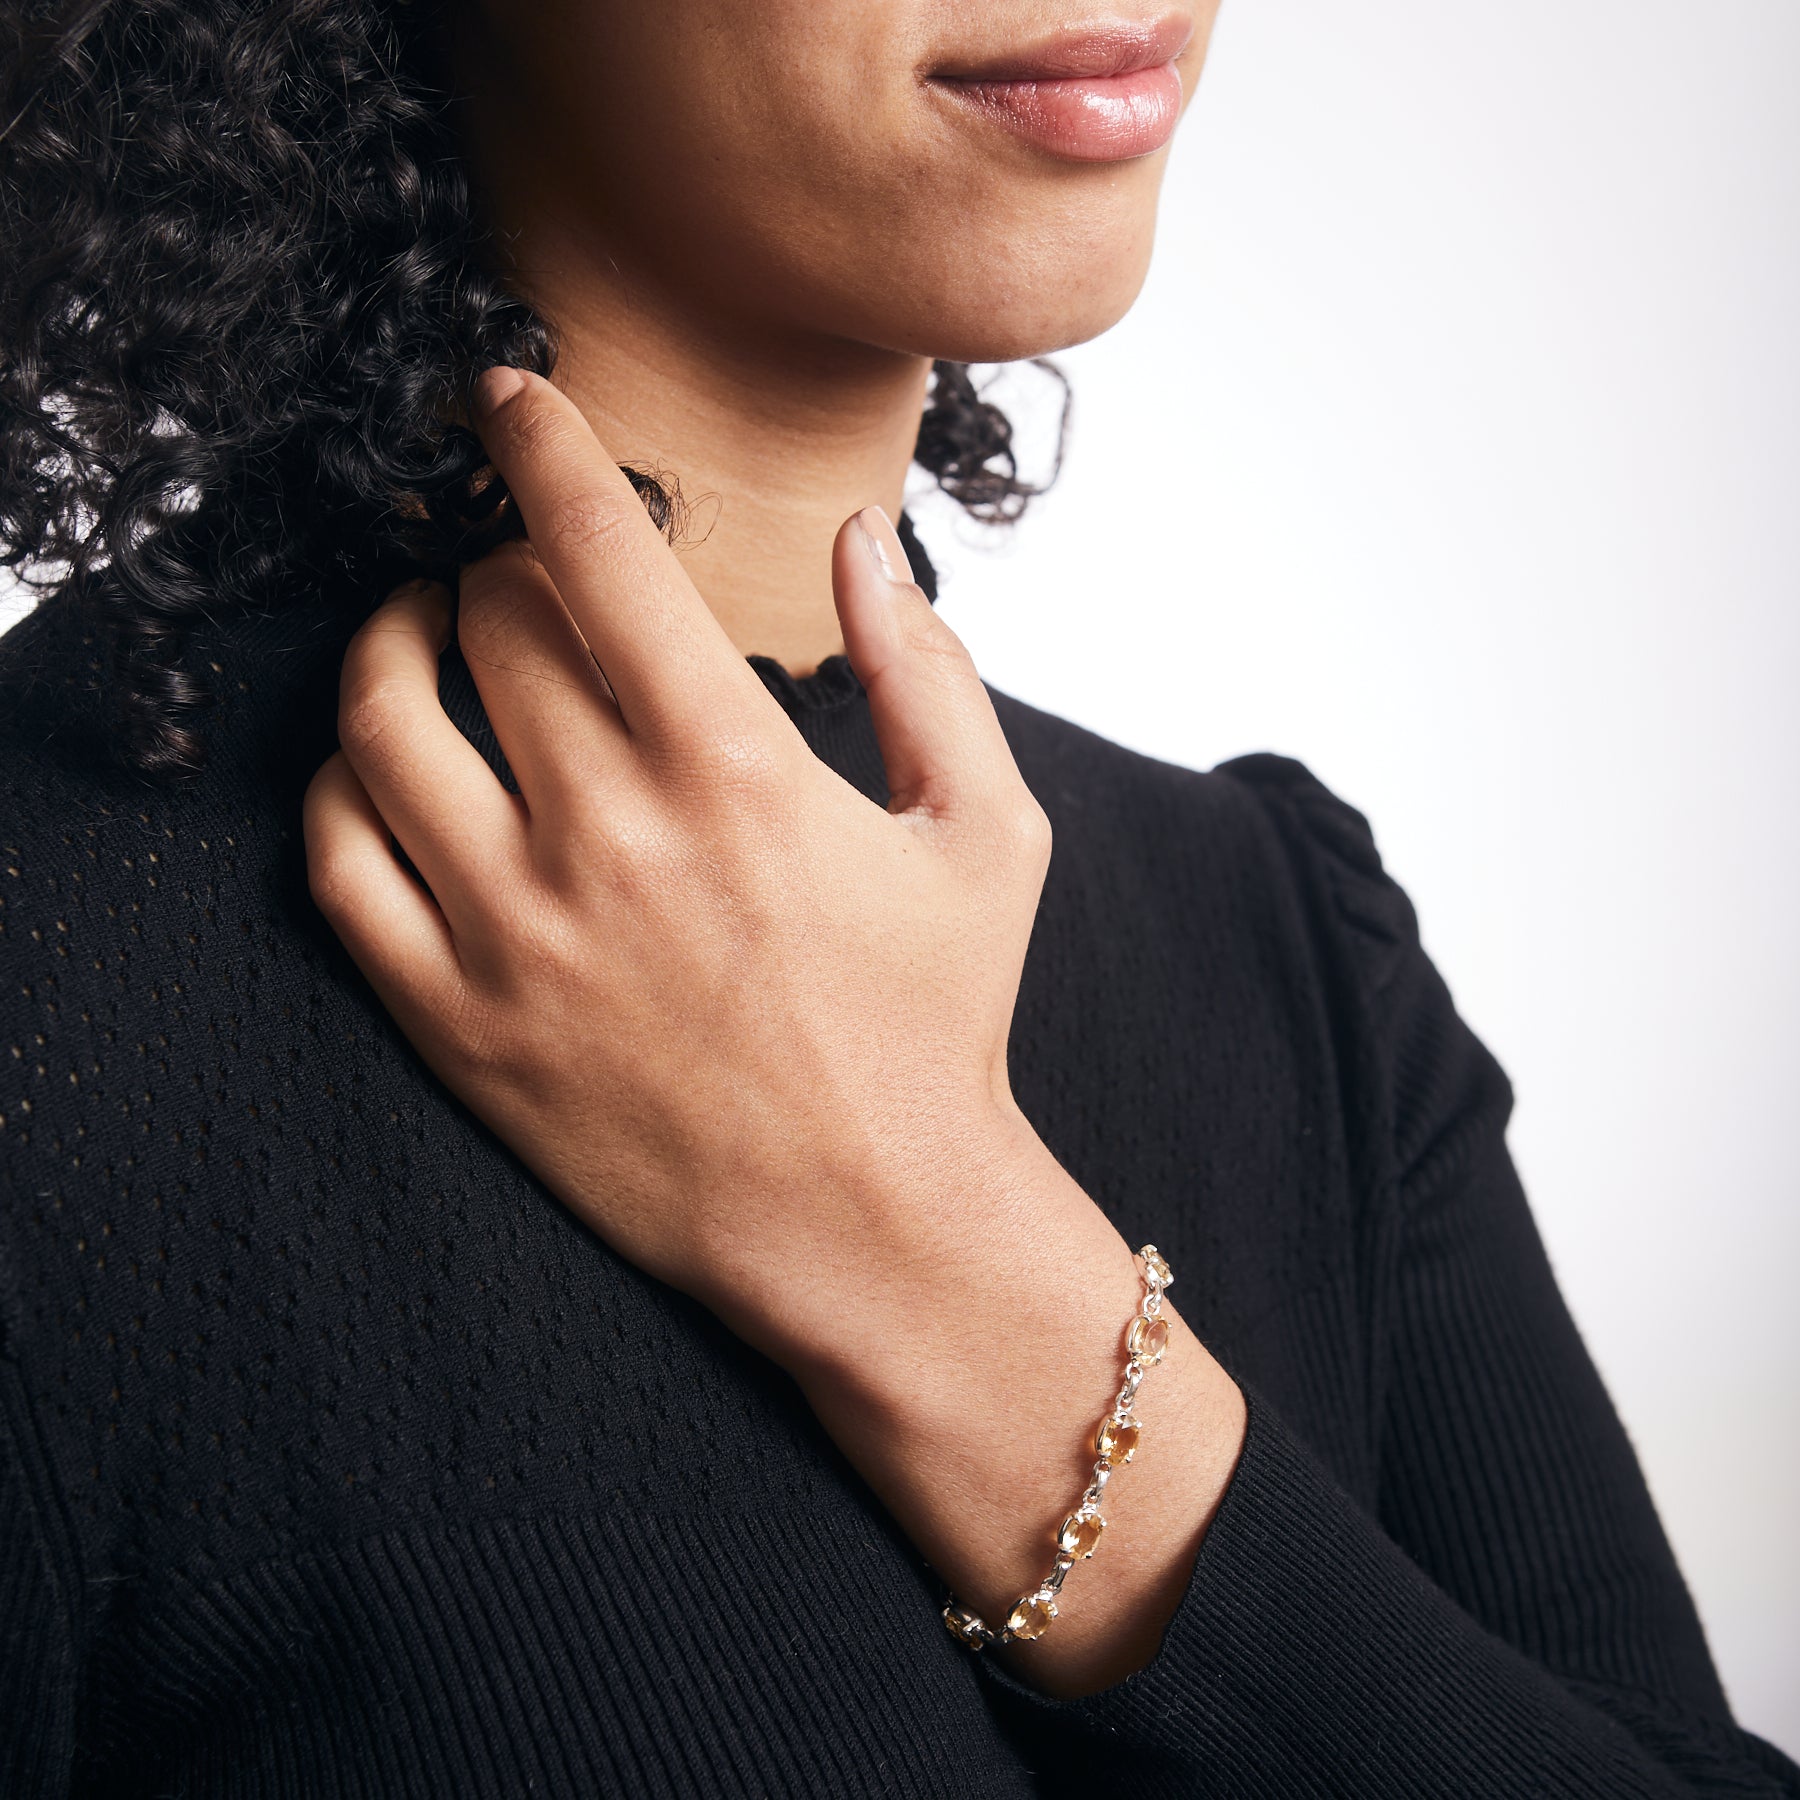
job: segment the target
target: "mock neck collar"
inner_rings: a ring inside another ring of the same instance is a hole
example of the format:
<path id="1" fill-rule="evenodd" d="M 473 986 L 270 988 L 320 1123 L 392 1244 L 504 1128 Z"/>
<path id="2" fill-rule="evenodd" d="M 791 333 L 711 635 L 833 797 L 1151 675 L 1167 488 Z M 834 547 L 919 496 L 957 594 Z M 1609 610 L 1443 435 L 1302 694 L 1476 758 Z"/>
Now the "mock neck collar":
<path id="1" fill-rule="evenodd" d="M 320 594 L 266 610 L 227 613 L 202 622 L 188 646 L 195 674 L 210 695 L 201 720 L 211 772 L 303 764 L 309 772 L 334 748 L 338 669 L 356 617 Z M 143 778 L 111 767 L 103 628 L 78 602 L 60 601 L 41 606 L 7 633 L 0 673 L 0 700 L 48 750 L 94 773 L 104 772 L 126 792 L 140 786 Z M 857 709 L 865 704 L 864 691 L 846 656 L 838 652 L 809 674 L 796 676 L 772 658 L 753 654 L 747 658 L 777 702 L 807 733 L 854 734 Z M 493 735 L 471 681 L 453 645 L 443 661 L 440 686 L 447 709 L 459 727 L 478 742 Z M 915 580 L 931 601 L 937 599 L 937 575 L 905 512 L 896 523 Z"/>
<path id="2" fill-rule="evenodd" d="M 773 657 L 752 653 L 746 658 L 774 697 L 792 717 L 827 712 L 859 702 L 864 690 L 846 655 L 840 652 L 825 658 L 812 673 L 795 675 Z M 910 516 L 903 510 L 895 526 L 908 559 L 912 577 L 931 602 L 937 601 L 937 573 L 914 529 Z"/>

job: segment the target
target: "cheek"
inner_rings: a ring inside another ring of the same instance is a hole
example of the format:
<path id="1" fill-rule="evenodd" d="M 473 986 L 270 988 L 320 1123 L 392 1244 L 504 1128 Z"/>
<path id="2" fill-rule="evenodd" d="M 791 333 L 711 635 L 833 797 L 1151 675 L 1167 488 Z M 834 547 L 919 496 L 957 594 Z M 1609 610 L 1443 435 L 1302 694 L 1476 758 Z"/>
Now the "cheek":
<path id="1" fill-rule="evenodd" d="M 871 290 L 888 304 L 890 329 L 904 330 L 913 348 L 963 361 L 1004 361 L 1048 352 L 1095 335 L 1117 321 L 1135 299 L 1149 265 L 1163 156 L 1105 170 L 1058 165 L 1020 169 L 1012 158 L 971 156 L 966 152 L 943 168 L 934 187 L 914 189 L 901 200 L 888 260 L 889 285 Z"/>
<path id="2" fill-rule="evenodd" d="M 635 21 L 587 29 L 577 69 L 555 74 L 557 111 L 580 122 L 566 135 L 579 157 L 586 201 L 616 246 L 643 256 L 658 269 L 753 305 L 838 260 L 880 256 L 881 218 L 891 190 L 905 186 L 893 161 L 916 147 L 918 101 L 912 58 L 862 16 L 869 9 L 826 0 L 673 0 L 668 8 L 634 8 Z"/>
<path id="3" fill-rule="evenodd" d="M 914 353 L 977 361 L 1008 360 L 1074 343 L 1111 325 L 1134 299 L 1148 263 L 1163 154 L 1109 167 L 1060 164 L 950 114 L 916 76 L 929 50 L 905 40 L 905 7 L 872 8 L 850 0 L 673 0 L 652 29 L 642 8 L 587 23 L 578 77 L 564 62 L 562 103 L 581 119 L 584 177 L 611 230 L 665 278 L 731 312 Z"/>
<path id="4" fill-rule="evenodd" d="M 1135 297 L 1148 266 L 1164 155 L 1108 168 L 1055 163 L 944 125 L 915 94 L 846 116 L 813 95 L 796 95 L 778 130 L 741 114 L 689 139 L 658 179 L 680 170 L 683 180 L 666 186 L 654 220 L 668 262 L 725 306 L 797 327 L 913 353 L 986 363 L 1036 354 L 1090 337 L 1117 321 Z"/>
<path id="5" fill-rule="evenodd" d="M 783 223 L 766 237 L 765 293 L 791 323 L 895 350 L 963 361 L 1005 361 L 1052 351 L 1095 335 L 1117 321 L 1135 299 L 1149 264 L 1163 156 L 1104 171 L 1063 165 L 1023 167 L 1017 155 L 985 153 L 964 140 L 916 130 L 862 169 L 840 159 L 829 187 L 782 196 Z"/>

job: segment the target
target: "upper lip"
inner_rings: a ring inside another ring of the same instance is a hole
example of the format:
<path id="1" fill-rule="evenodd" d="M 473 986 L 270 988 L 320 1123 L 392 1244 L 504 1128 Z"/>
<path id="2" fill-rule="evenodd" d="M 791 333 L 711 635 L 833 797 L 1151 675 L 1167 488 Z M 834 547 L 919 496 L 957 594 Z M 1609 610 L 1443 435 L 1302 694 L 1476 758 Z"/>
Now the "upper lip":
<path id="1" fill-rule="evenodd" d="M 1173 61 L 1184 49 L 1193 32 L 1193 18 L 1182 12 L 1170 12 L 1150 21 L 1108 19 L 1065 27 L 1027 46 L 988 57 L 952 60 L 931 70 L 932 79 L 962 82 L 1023 82 L 1114 77 L 1160 66 Z"/>

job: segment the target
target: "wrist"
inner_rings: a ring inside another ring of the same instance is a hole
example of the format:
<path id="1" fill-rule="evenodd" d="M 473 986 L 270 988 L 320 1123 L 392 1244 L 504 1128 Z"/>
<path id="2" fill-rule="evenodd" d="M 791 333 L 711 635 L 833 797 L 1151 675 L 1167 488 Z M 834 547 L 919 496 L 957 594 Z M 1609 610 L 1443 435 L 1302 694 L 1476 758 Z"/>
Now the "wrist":
<path id="1" fill-rule="evenodd" d="M 838 1308 L 834 1326 L 787 1364 L 830 1433 L 879 1492 L 930 1492 L 930 1516 L 956 1525 L 960 1541 L 989 1544 L 1020 1581 L 1041 1557 L 1043 1532 L 1060 1518 L 1091 1477 L 1096 1426 L 1119 1390 L 1127 1330 L 1143 1293 L 1134 1249 L 1033 1135 L 1029 1144 L 1002 1144 L 952 1220 L 928 1242 L 858 1277 L 851 1306 Z M 948 1575 L 937 1545 L 921 1541 L 921 1548 Z M 967 1590 L 995 1602 L 977 1574 Z"/>
<path id="2" fill-rule="evenodd" d="M 940 1434 L 949 1419 L 976 1403 L 991 1412 L 996 1393 L 1016 1392 L 1059 1344 L 1065 1361 L 1085 1362 L 1103 1384 L 1138 1283 L 1134 1253 L 1096 1205 L 1058 1163 L 1020 1114 L 1000 1111 L 855 1204 L 856 1245 L 812 1304 L 796 1309 L 780 1359 L 814 1401 L 864 1408 L 896 1430 Z"/>
<path id="3" fill-rule="evenodd" d="M 1092 1479 L 1097 1429 L 1120 1391 L 1129 1328 L 1144 1295 L 1136 1252 L 1020 1119 L 981 1137 L 946 1188 L 952 1204 L 933 1213 L 930 1194 L 913 1194 L 907 1231 L 872 1224 L 868 1248 L 847 1281 L 828 1280 L 824 1325 L 794 1334 L 784 1360 L 827 1430 L 957 1597 L 992 1622 L 1041 1583 L 1056 1530 Z M 1032 1680 L 1057 1693 L 1092 1692 L 1121 1678 L 1152 1656 L 1243 1443 L 1244 1407 L 1236 1388 L 1166 1300 L 1167 1352 L 1134 1404 L 1145 1442 L 1118 1489 L 1108 1484 L 1106 1546 L 1098 1566 L 1058 1596 L 1063 1622 L 1040 1642 L 1006 1648 L 1005 1656 L 1023 1655 Z"/>

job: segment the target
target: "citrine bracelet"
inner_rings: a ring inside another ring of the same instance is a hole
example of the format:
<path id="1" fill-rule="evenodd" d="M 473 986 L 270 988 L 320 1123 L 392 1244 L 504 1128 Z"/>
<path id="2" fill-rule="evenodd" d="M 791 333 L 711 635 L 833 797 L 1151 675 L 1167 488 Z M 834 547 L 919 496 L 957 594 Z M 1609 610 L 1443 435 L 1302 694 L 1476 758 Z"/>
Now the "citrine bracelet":
<path id="1" fill-rule="evenodd" d="M 1168 1264 L 1152 1244 L 1138 1251 L 1146 1291 L 1126 1337 L 1127 1355 L 1123 1384 L 1095 1436 L 1097 1456 L 1089 1485 L 1057 1531 L 1055 1561 L 1040 1587 L 1018 1598 L 1000 1631 L 993 1630 L 974 1611 L 951 1598 L 941 1613 L 950 1633 L 973 1651 L 1041 1637 L 1058 1614 L 1057 1599 L 1072 1566 L 1093 1556 L 1106 1525 L 1100 1509 L 1112 1473 L 1134 1458 L 1142 1428 L 1133 1411 L 1136 1395 L 1147 1371 L 1161 1361 L 1168 1341 L 1168 1322 L 1160 1316 L 1163 1292 L 1174 1280 Z"/>

